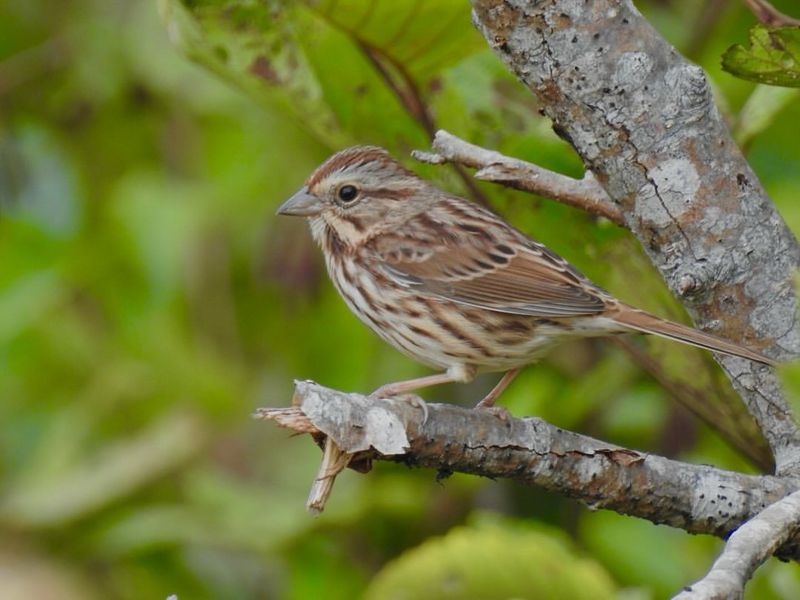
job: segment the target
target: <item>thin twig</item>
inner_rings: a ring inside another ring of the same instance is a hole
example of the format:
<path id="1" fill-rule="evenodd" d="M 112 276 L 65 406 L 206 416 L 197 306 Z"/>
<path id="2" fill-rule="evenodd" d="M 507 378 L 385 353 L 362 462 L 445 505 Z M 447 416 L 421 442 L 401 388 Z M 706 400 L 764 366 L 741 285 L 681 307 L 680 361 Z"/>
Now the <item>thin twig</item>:
<path id="1" fill-rule="evenodd" d="M 606 218 L 618 225 L 625 226 L 624 218 L 620 210 L 610 199 L 603 188 L 589 171 L 579 180 L 543 168 L 537 165 L 503 155 L 496 151 L 488 150 L 465 141 L 444 130 L 440 130 L 435 133 L 432 145 L 436 153 L 414 151 L 413 155 L 417 160 L 434 164 L 452 163 L 478 169 L 475 174 L 476 178 L 501 184 L 555 199 L 565 204 L 583 209 L 592 214 Z"/>
<path id="2" fill-rule="evenodd" d="M 434 119 L 428 108 L 416 83 L 411 75 L 402 64 L 396 61 L 390 56 L 360 40 L 356 40 L 362 51 L 384 81 L 396 96 L 407 111 L 421 126 L 429 138 L 433 138 L 437 129 Z M 488 199 L 465 170 L 458 164 L 454 162 L 453 167 L 475 201 L 485 206 L 489 205 Z M 384 61 L 389 63 L 402 80 L 402 84 L 397 82 L 391 71 L 385 66 Z"/>
<path id="3" fill-rule="evenodd" d="M 327 437 L 325 441 L 322 460 L 308 496 L 306 507 L 308 511 L 315 515 L 321 514 L 332 491 L 336 476 L 349 464 L 352 455 L 341 450 L 336 444 L 331 437 Z"/>
<path id="4" fill-rule="evenodd" d="M 377 48 L 359 40 L 357 43 L 369 61 L 387 85 L 397 97 L 410 115 L 416 120 L 430 137 L 435 131 L 435 126 L 433 118 L 424 102 L 414 81 L 406 71 Z M 389 62 L 403 81 L 402 85 L 398 83 L 383 61 Z"/>
<path id="5" fill-rule="evenodd" d="M 743 597 L 745 584 L 752 576 L 755 570 L 800 530 L 800 492 L 796 492 L 774 503 L 736 530 L 730 537 L 722 553 L 704 578 L 675 596 L 675 600 L 719 600 L 739 599 Z"/>
<path id="6" fill-rule="evenodd" d="M 771 27 L 800 26 L 800 19 L 796 19 L 777 10 L 771 3 L 766 0 L 744 0 L 749 9 L 753 12 L 760 22 Z"/>

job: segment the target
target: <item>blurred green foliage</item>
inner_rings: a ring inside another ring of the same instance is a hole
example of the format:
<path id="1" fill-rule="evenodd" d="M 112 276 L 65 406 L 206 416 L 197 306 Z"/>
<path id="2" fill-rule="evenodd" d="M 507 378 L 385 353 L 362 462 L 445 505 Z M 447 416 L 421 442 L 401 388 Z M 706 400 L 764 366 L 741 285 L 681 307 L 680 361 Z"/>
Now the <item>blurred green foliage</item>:
<path id="1" fill-rule="evenodd" d="M 750 32 L 750 49 L 736 43 L 723 54 L 722 63 L 724 69 L 736 76 L 759 83 L 795 88 L 800 87 L 800 27 L 784 27 L 772 29 L 757 24 Z"/>
<path id="2" fill-rule="evenodd" d="M 479 514 L 466 526 L 454 527 L 445 536 L 430 539 L 391 562 L 374 578 L 364 598 L 378 600 L 428 598 L 434 599 L 489 598 L 560 598 L 598 600 L 614 598 L 614 587 L 609 576 L 596 562 L 583 558 L 576 558 L 564 533 L 554 529 L 537 530 L 522 522 L 507 521 L 495 523 Z M 496 568 L 499 563 L 503 565 L 502 571 Z"/>
<path id="3" fill-rule="evenodd" d="M 289 404 L 293 378 L 312 378 L 332 387 L 365 391 L 425 371 L 387 347 L 356 321 L 331 289 L 303 223 L 273 218 L 274 210 L 330 152 L 350 143 L 379 143 L 404 158 L 412 148 L 426 148 L 431 127 L 441 127 L 472 141 L 577 176 L 581 163 L 538 114 L 536 102 L 498 62 L 469 23 L 468 5 L 460 0 L 329 0 L 321 2 L 238 1 L 4 0 L 0 13 L 0 598 L 214 598 L 403 597 L 423 583 L 444 598 L 455 580 L 461 597 L 575 597 L 564 587 L 581 581 L 596 597 L 655 598 L 667 595 L 704 573 L 720 542 L 608 513 L 595 513 L 538 490 L 458 475 L 438 484 L 433 473 L 380 463 L 368 476 L 344 473 L 324 514 L 312 520 L 302 508 L 320 453 L 311 443 L 248 418 L 255 406 Z M 641 449 L 736 469 L 753 468 L 731 446 L 738 416 L 731 416 L 727 442 L 692 416 L 616 345 L 593 342 L 573 345 L 525 372 L 502 399 L 514 414 L 536 414 L 562 426 Z M 744 40 L 753 17 L 738 5 L 721 6 L 682 0 L 637 3 L 659 30 L 709 72 L 727 117 L 748 147 L 751 162 L 794 231 L 800 230 L 800 153 L 796 144 L 797 101 L 756 102 L 760 89 L 722 73 L 718 58 L 731 43 Z M 480 183 L 495 208 L 625 299 L 664 315 L 680 318 L 680 310 L 627 233 L 553 202 Z M 672 378 L 701 380 L 710 406 L 729 391 L 710 362 L 674 345 L 647 343 Z M 753 598 L 792 598 L 800 595 L 800 579 L 794 567 L 773 562 L 760 570 L 749 591 Z M 430 398 L 470 403 L 494 382 L 490 376 L 470 385 L 431 391 Z M 454 192 L 470 193 L 458 172 L 407 163 Z M 177 48 L 203 67 L 189 64 Z"/>

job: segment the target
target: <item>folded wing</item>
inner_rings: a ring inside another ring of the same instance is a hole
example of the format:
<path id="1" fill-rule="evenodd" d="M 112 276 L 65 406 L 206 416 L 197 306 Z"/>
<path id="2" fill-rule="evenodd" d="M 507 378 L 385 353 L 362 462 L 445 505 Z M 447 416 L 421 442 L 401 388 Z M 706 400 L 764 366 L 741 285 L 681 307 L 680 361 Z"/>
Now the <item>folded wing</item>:
<path id="1" fill-rule="evenodd" d="M 389 235 L 383 235 L 371 250 L 373 256 L 387 275 L 398 283 L 441 298 L 498 312 L 543 317 L 566 317 L 596 315 L 606 309 L 602 292 L 565 261 L 542 246 L 510 228 L 500 229 L 496 221 L 483 224 L 448 226 L 445 234 L 434 240 L 415 237 L 414 222 Z M 425 230 L 429 232 L 431 228 L 429 222 Z"/>

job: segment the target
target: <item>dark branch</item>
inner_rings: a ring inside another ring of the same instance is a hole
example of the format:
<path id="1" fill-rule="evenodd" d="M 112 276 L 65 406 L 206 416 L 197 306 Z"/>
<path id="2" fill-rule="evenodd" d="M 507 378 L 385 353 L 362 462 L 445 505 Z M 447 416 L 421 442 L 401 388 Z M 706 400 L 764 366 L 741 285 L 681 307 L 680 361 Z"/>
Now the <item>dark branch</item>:
<path id="1" fill-rule="evenodd" d="M 392 91 L 409 114 L 418 122 L 429 138 L 433 138 L 437 129 L 434 119 L 414 79 L 401 63 L 394 60 L 388 55 L 360 40 L 356 40 L 359 46 L 378 74 Z M 454 164 L 453 168 L 468 190 L 473 199 L 484 206 L 488 206 L 488 200 L 472 178 L 466 172 L 460 164 Z M 391 66 L 390 70 L 386 63 Z M 392 71 L 397 74 L 396 78 Z"/>
<path id="2" fill-rule="evenodd" d="M 766 25 L 772 27 L 800 26 L 800 20 L 789 16 L 777 10 L 771 3 L 766 0 L 745 0 L 745 3 L 748 7 L 759 20 Z"/>

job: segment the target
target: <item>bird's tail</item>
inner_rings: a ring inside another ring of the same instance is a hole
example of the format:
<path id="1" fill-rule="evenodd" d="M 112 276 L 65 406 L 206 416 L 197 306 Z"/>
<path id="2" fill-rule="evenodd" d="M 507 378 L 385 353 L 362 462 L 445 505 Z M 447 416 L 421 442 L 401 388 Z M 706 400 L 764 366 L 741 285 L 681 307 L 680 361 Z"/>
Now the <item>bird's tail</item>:
<path id="1" fill-rule="evenodd" d="M 771 366 L 777 366 L 776 362 L 760 353 L 714 335 L 674 322 L 662 319 L 624 304 L 614 316 L 614 320 L 631 329 L 642 332 L 656 335 L 705 349 L 748 359 Z"/>

